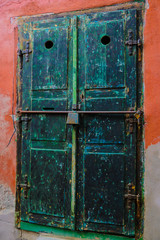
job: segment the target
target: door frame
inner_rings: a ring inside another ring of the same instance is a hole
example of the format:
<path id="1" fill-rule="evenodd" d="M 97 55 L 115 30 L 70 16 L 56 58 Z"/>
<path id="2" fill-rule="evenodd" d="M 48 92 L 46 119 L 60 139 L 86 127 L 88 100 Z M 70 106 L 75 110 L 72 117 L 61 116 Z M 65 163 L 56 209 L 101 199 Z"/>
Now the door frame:
<path id="1" fill-rule="evenodd" d="M 99 236 L 101 240 L 106 238 L 104 237 L 108 237 L 108 239 L 116 240 L 125 239 L 142 239 L 143 232 L 144 210 L 144 139 L 144 134 L 143 127 L 138 131 L 137 138 L 137 169 L 136 167 L 137 178 L 136 182 L 137 194 L 140 194 L 141 198 L 141 208 L 140 217 L 136 217 L 136 234 L 135 238 L 130 238 L 122 236 L 112 235 L 97 233 L 93 233 L 73 231 L 60 229 L 57 229 L 53 227 L 48 227 L 29 223 L 21 222 L 20 217 L 20 197 L 20 191 L 18 191 L 18 184 L 20 180 L 21 176 L 21 150 L 22 144 L 21 142 L 22 130 L 20 122 L 17 115 L 17 153 L 16 176 L 16 208 L 15 210 L 16 226 L 21 229 L 38 232 L 41 231 L 58 234 L 59 235 L 66 236 L 78 237 L 83 236 L 83 238 L 87 238 L 94 239 L 95 236 Z M 17 20 L 18 29 L 21 29 L 21 26 L 26 22 L 57 18 L 57 17 L 79 15 L 86 13 L 106 12 L 111 11 L 130 9 L 137 9 L 137 24 L 138 28 L 137 34 L 137 38 L 143 39 L 143 26 L 145 7 L 144 3 L 142 1 L 133 3 L 120 4 L 115 6 L 107 6 L 100 8 L 94 8 L 86 10 L 55 14 L 44 14 L 35 16 L 17 17 L 16 22 Z M 143 45 L 140 52 L 138 52 L 137 67 L 137 77 L 137 108 L 143 109 L 143 90 L 144 86 L 143 81 Z M 20 66 L 21 64 L 19 60 L 17 62 L 17 79 L 16 83 L 17 95 L 16 106 L 17 110 L 21 108 L 22 98 L 22 72 Z"/>

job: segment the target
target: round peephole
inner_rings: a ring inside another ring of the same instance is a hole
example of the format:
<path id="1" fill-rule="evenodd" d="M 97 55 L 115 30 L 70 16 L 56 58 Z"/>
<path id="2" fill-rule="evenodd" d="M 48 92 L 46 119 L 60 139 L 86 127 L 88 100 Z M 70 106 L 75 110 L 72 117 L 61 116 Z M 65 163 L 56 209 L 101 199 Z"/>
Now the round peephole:
<path id="1" fill-rule="evenodd" d="M 106 45 L 110 43 L 110 37 L 106 35 L 101 38 L 101 43 L 104 45 Z"/>
<path id="2" fill-rule="evenodd" d="M 53 46 L 53 42 L 50 40 L 49 40 L 45 42 L 45 46 L 47 49 L 51 49 Z"/>

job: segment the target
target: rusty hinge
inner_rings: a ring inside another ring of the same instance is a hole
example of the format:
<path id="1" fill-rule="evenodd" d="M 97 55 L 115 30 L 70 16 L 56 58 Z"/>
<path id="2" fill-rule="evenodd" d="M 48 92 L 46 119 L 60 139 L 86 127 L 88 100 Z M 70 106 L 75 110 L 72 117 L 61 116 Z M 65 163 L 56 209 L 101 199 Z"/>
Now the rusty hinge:
<path id="1" fill-rule="evenodd" d="M 29 41 L 27 41 L 26 44 L 26 49 L 24 50 L 19 49 L 18 51 L 18 55 L 20 58 L 20 67 L 22 70 L 23 60 L 23 56 L 25 53 L 25 58 L 26 62 L 29 62 L 29 54 L 32 53 L 32 50 L 29 49 Z"/>
<path id="2" fill-rule="evenodd" d="M 130 124 L 129 125 L 129 133 L 131 133 L 132 135 L 134 127 L 134 123 L 138 123 L 137 124 L 139 128 L 142 124 L 142 120 L 143 112 L 141 109 L 139 109 L 132 115 L 127 115 L 126 118 L 126 123 Z M 130 108 L 130 111 L 134 111 L 134 108 Z"/>
<path id="3" fill-rule="evenodd" d="M 140 39 L 136 40 L 133 39 L 134 35 L 133 37 L 133 32 L 134 31 L 130 30 L 128 32 L 128 39 L 125 43 L 125 45 L 127 45 L 129 49 L 129 55 L 132 56 L 133 54 L 133 46 L 136 45 L 139 47 L 143 44 L 142 43 Z"/>
<path id="4" fill-rule="evenodd" d="M 20 229 L 20 215 L 21 215 L 20 211 L 15 211 L 15 223 L 18 229 L 19 227 Z"/>
<path id="5" fill-rule="evenodd" d="M 28 197 L 28 190 L 30 189 L 30 185 L 28 183 L 28 177 L 29 176 L 25 175 L 24 183 L 22 184 L 18 183 L 17 186 L 17 191 L 20 191 L 22 187 L 24 190 L 24 198 L 27 199 Z"/>
<path id="6" fill-rule="evenodd" d="M 137 217 L 140 217 L 140 194 L 134 194 L 135 190 L 135 186 L 131 183 L 129 183 L 127 187 L 127 192 L 124 196 L 124 197 L 126 201 L 126 206 L 128 210 L 128 211 L 132 208 L 132 204 L 134 200 L 136 202 L 137 212 Z"/>
<path id="7" fill-rule="evenodd" d="M 25 130 L 27 131 L 28 130 L 29 122 L 30 120 L 31 122 L 31 116 L 30 118 L 27 114 L 26 116 L 22 116 L 21 119 L 21 121 L 24 121 L 25 125 Z"/>
<path id="8" fill-rule="evenodd" d="M 25 126 L 25 130 L 27 131 L 29 126 L 29 122 L 30 122 L 32 118 L 27 114 L 26 114 L 23 116 L 19 115 L 18 118 L 18 122 L 21 123 L 19 122 L 24 122 Z M 19 112 L 16 113 L 19 114 Z"/>

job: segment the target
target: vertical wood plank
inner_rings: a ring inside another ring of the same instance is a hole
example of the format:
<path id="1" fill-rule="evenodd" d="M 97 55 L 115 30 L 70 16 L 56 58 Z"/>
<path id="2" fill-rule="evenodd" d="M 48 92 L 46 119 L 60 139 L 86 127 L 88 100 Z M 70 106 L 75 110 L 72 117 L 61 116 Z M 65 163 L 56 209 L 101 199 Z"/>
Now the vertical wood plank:
<path id="1" fill-rule="evenodd" d="M 72 133 L 72 165 L 71 184 L 71 227 L 74 231 L 75 229 L 75 210 L 76 192 L 76 141 L 77 131 L 76 126 L 73 126 Z M 77 103 L 77 18 L 78 17 L 74 16 L 71 21 L 73 34 L 73 79 L 72 102 L 73 106 L 75 105 L 76 107 Z"/>

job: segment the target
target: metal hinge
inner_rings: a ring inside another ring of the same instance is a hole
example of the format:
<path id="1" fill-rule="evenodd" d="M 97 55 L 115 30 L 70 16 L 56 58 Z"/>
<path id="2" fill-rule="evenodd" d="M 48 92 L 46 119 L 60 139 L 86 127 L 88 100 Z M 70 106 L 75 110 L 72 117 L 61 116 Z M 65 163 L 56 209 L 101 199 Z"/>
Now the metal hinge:
<path id="1" fill-rule="evenodd" d="M 26 174 L 25 177 L 24 183 L 20 184 L 19 182 L 17 185 L 17 191 L 19 191 L 21 190 L 22 187 L 24 191 L 24 198 L 27 199 L 28 197 L 28 190 L 30 189 L 30 185 L 28 183 L 28 177 Z"/>
<path id="2" fill-rule="evenodd" d="M 126 119 L 126 123 L 130 124 L 129 125 L 129 133 L 131 133 L 132 135 L 134 128 L 134 123 L 138 123 L 137 124 L 139 128 L 142 124 L 143 111 L 140 109 L 138 109 L 136 113 L 133 115 L 127 115 Z M 134 108 L 130 108 L 130 111 L 134 111 Z"/>
<path id="3" fill-rule="evenodd" d="M 136 40 L 133 39 L 134 35 L 133 37 L 133 32 L 134 31 L 130 30 L 128 32 L 128 39 L 125 43 L 125 45 L 127 45 L 129 49 L 129 55 L 132 56 L 133 54 L 133 46 L 136 45 L 139 47 L 143 44 L 142 43 L 140 39 Z"/>
<path id="4" fill-rule="evenodd" d="M 22 70 L 23 60 L 23 56 L 25 53 L 25 58 L 26 62 L 29 62 L 29 54 L 32 53 L 32 50 L 29 49 L 29 41 L 27 41 L 26 44 L 26 49 L 24 50 L 19 49 L 18 51 L 18 55 L 20 58 L 20 67 Z"/>
<path id="5" fill-rule="evenodd" d="M 28 116 L 30 115 L 26 114 L 23 116 L 19 115 L 18 118 L 18 122 L 21 123 L 19 122 L 24 122 L 25 126 L 25 130 L 27 131 L 29 126 L 29 122 L 30 122 L 32 118 Z M 18 111 L 17 114 L 19 113 Z"/>
<path id="6" fill-rule="evenodd" d="M 127 192 L 124 196 L 124 197 L 126 201 L 126 206 L 128 210 L 128 211 L 132 208 L 132 204 L 134 200 L 136 202 L 137 212 L 137 217 L 141 216 L 140 215 L 140 194 L 134 194 L 135 190 L 135 186 L 131 183 L 129 183 L 127 187 Z"/>
<path id="7" fill-rule="evenodd" d="M 15 223 L 18 229 L 19 227 L 20 229 L 20 211 L 16 211 L 15 214 Z"/>

